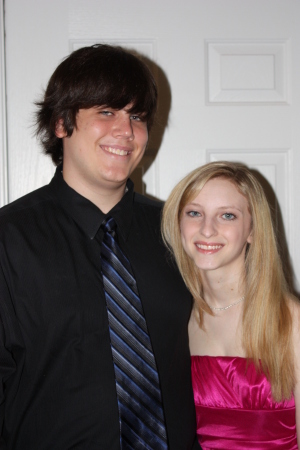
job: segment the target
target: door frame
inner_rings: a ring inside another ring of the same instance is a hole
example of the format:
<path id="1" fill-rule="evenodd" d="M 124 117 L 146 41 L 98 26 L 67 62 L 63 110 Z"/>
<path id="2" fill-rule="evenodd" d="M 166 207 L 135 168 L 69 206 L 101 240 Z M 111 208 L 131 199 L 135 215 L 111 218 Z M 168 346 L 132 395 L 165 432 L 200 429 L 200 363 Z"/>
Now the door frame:
<path id="1" fill-rule="evenodd" d="M 0 109 L 0 178 L 0 207 L 5 205 L 8 201 L 8 165 L 7 142 L 7 123 L 6 86 L 6 75 L 5 56 L 5 33 L 4 10 L 4 0 L 0 2 Z"/>

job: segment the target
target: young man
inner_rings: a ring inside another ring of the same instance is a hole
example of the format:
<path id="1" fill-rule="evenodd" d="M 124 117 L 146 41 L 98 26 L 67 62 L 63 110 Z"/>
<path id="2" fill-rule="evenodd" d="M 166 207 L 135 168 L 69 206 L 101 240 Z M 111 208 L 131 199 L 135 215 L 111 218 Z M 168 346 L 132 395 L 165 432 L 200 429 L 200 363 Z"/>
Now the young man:
<path id="1" fill-rule="evenodd" d="M 77 50 L 60 64 L 50 79 L 43 101 L 38 104 L 37 131 L 46 152 L 57 166 L 56 173 L 50 184 L 3 208 L 0 213 L 0 307 L 1 443 L 0 448 L 19 450 L 85 450 L 154 449 L 167 448 L 173 450 L 199 448 L 195 438 L 195 419 L 190 377 L 190 360 L 188 348 L 187 325 L 191 309 L 191 299 L 175 268 L 167 259 L 160 235 L 160 205 L 134 193 L 130 175 L 143 156 L 156 109 L 157 96 L 155 83 L 146 66 L 136 57 L 121 48 L 104 45 L 98 45 Z M 124 376 L 122 362 L 131 344 L 123 343 L 121 351 L 115 347 L 116 335 L 109 303 L 113 296 L 109 291 L 106 271 L 105 240 L 115 237 L 121 253 L 126 255 L 124 263 L 137 285 L 135 298 L 148 344 L 140 344 L 136 338 L 132 345 L 142 363 L 138 370 L 131 358 L 133 350 L 129 349 L 130 368 Z M 141 382 L 136 391 L 144 390 L 143 383 L 148 383 L 148 365 L 155 381 L 159 406 L 151 406 L 152 393 L 141 399 L 139 393 L 120 385 L 135 382 L 137 372 Z M 105 228 L 112 220 L 117 228 L 112 233 Z"/>

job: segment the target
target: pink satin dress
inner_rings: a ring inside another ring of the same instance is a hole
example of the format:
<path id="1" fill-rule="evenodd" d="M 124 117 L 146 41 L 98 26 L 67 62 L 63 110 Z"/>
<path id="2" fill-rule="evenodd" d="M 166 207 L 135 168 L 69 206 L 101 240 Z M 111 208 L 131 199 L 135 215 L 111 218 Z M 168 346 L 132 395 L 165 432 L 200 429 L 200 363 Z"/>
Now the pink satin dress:
<path id="1" fill-rule="evenodd" d="M 270 449 L 291 450 L 298 449 L 296 435 L 295 412 L 295 405 L 294 398 L 277 403 L 272 400 L 270 384 L 263 373 L 259 374 L 252 363 L 247 368 L 247 359 L 239 357 L 225 357 L 191 356 L 192 381 L 196 411 L 198 440 L 203 450 L 217 449 L 222 450 L 241 450 L 248 449 L 263 450 Z"/>

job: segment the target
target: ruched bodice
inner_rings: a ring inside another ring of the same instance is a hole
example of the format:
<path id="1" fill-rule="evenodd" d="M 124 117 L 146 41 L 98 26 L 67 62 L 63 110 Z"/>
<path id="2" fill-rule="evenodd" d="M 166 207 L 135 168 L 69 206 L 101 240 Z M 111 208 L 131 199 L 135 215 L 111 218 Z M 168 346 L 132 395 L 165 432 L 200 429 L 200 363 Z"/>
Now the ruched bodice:
<path id="1" fill-rule="evenodd" d="M 192 356 L 191 360 L 193 389 L 196 409 L 198 438 L 203 450 L 217 449 L 222 450 L 238 450 L 251 449 L 262 450 L 269 449 L 294 450 L 298 449 L 296 436 L 295 413 L 295 405 L 294 398 L 280 402 L 273 401 L 270 384 L 263 373 L 258 373 L 251 362 L 247 368 L 247 359 L 239 357 L 226 357 Z"/>

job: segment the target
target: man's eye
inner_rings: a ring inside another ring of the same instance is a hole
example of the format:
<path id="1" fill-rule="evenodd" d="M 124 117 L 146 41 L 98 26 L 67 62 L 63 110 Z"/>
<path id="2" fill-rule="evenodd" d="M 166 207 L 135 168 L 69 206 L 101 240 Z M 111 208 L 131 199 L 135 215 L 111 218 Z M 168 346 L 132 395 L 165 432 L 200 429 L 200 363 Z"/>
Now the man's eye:
<path id="1" fill-rule="evenodd" d="M 236 216 L 234 214 L 230 213 L 224 213 L 222 216 L 224 219 L 230 221 L 228 220 L 232 220 L 236 219 Z"/>
<path id="2" fill-rule="evenodd" d="M 131 115 L 130 118 L 131 120 L 138 121 L 142 121 L 141 117 L 138 115 Z"/>
<path id="3" fill-rule="evenodd" d="M 105 116 L 112 115 L 112 112 L 108 110 L 102 110 L 101 109 L 100 114 L 105 115 Z"/>

